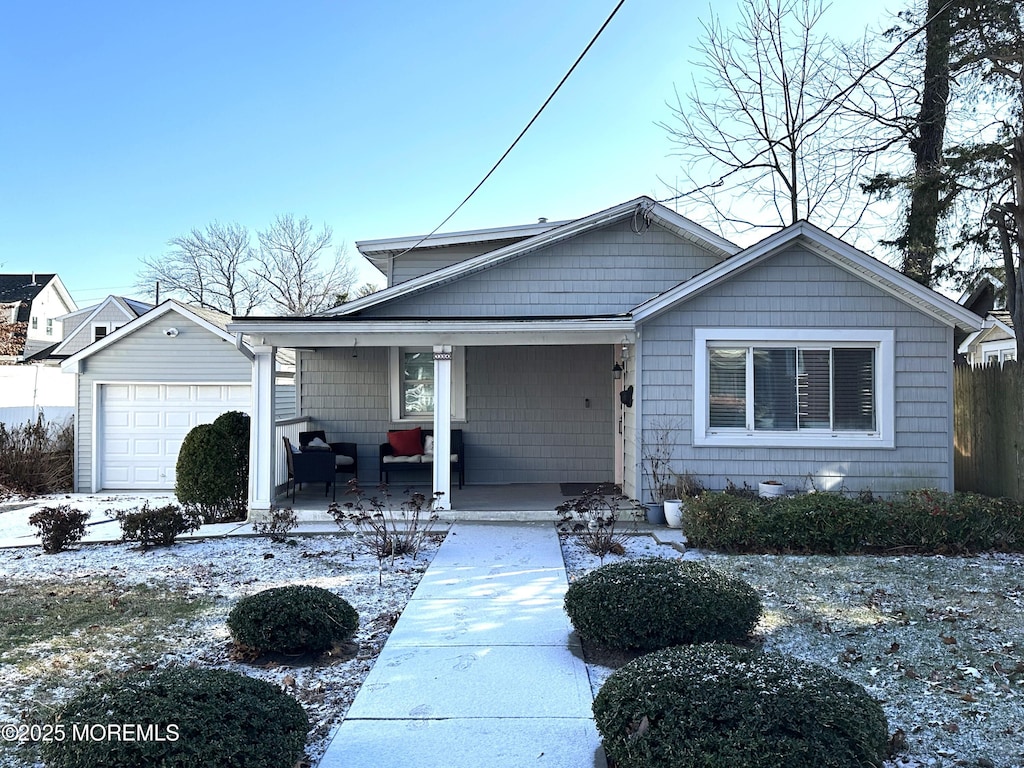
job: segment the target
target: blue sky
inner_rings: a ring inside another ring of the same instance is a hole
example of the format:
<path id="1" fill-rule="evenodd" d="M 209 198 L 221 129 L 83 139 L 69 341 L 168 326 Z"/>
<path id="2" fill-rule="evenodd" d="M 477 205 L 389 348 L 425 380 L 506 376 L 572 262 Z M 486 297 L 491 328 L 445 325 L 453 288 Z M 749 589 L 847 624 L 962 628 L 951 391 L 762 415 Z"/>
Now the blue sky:
<path id="1" fill-rule="evenodd" d="M 6 1 L 0 32 L 0 271 L 58 272 L 81 307 L 115 293 L 147 298 L 134 287 L 139 258 L 164 254 L 169 239 L 214 221 L 237 222 L 256 232 L 279 214 L 290 213 L 333 226 L 336 242 L 357 240 L 427 233 L 461 201 L 517 135 L 612 10 L 615 0 L 514 0 L 500 5 L 467 0 L 285 3 L 260 0 L 179 0 L 169 3 Z M 519 146 L 445 230 L 450 231 L 582 216 L 643 194 L 668 195 L 658 178 L 675 179 L 679 162 L 657 121 L 670 119 L 665 102 L 690 82 L 699 17 L 708 5 L 670 0 L 628 0 L 601 38 Z M 833 30 L 858 32 L 898 3 L 838 1 L 826 16 Z M 735 12 L 716 3 L 716 10 L 728 21 Z"/>

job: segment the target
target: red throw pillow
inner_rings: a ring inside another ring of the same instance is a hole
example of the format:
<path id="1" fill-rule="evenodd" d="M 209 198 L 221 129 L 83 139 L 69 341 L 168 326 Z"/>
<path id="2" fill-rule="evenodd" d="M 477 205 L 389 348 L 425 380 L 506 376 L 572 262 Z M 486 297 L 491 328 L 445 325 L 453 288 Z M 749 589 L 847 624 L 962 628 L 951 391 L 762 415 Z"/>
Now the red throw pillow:
<path id="1" fill-rule="evenodd" d="M 388 432 L 388 441 L 395 455 L 400 456 L 410 456 L 417 455 L 422 453 L 422 447 L 421 428 L 418 427 L 413 429 L 400 431 Z"/>

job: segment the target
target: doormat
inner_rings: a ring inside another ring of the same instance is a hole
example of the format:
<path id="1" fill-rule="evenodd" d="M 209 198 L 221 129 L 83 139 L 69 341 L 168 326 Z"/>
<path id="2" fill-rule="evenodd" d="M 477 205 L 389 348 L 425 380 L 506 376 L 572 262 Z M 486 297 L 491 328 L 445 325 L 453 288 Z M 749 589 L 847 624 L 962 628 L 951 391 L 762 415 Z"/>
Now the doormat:
<path id="1" fill-rule="evenodd" d="M 608 482 L 600 483 L 584 483 L 564 482 L 559 484 L 561 494 L 568 497 L 581 495 L 586 492 L 596 490 L 605 495 L 611 495 L 619 493 L 620 489 L 616 484 Z"/>

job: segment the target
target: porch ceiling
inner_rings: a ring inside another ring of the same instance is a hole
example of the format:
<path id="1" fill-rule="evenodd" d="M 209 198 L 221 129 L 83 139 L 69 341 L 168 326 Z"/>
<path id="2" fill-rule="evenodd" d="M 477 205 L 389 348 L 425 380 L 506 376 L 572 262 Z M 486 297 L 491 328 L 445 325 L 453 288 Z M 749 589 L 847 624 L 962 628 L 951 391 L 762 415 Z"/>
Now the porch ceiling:
<path id="1" fill-rule="evenodd" d="M 311 348 L 434 345 L 444 344 L 459 346 L 519 346 L 575 344 L 606 344 L 633 343 L 635 339 L 635 323 L 631 317 L 612 318 L 431 320 L 427 319 L 397 320 L 370 320 L 323 318 L 272 319 L 238 318 L 228 326 L 230 332 L 246 334 L 253 343 L 266 346 Z"/>

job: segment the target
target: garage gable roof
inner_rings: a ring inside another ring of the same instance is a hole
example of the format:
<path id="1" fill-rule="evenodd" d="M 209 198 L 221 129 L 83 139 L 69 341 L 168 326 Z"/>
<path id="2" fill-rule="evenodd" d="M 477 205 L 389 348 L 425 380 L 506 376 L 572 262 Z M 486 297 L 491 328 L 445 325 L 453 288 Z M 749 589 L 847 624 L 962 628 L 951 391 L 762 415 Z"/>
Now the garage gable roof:
<path id="1" fill-rule="evenodd" d="M 175 313 L 229 342 L 235 343 L 236 337 L 226 330 L 230 316 L 213 310 L 194 307 L 169 298 L 159 305 L 118 329 L 74 354 L 61 363 L 64 370 L 75 370 L 80 361 L 116 343 L 120 340 L 138 331 L 157 319 L 169 313 Z M 246 344 L 246 351 L 251 352 Z"/>
<path id="2" fill-rule="evenodd" d="M 798 221 L 676 287 L 636 307 L 632 314 L 637 323 L 659 314 L 750 268 L 795 245 L 802 246 L 817 255 L 949 326 L 956 326 L 969 332 L 980 329 L 984 319 L 952 300 L 920 284 L 867 254 L 805 221 Z"/>

